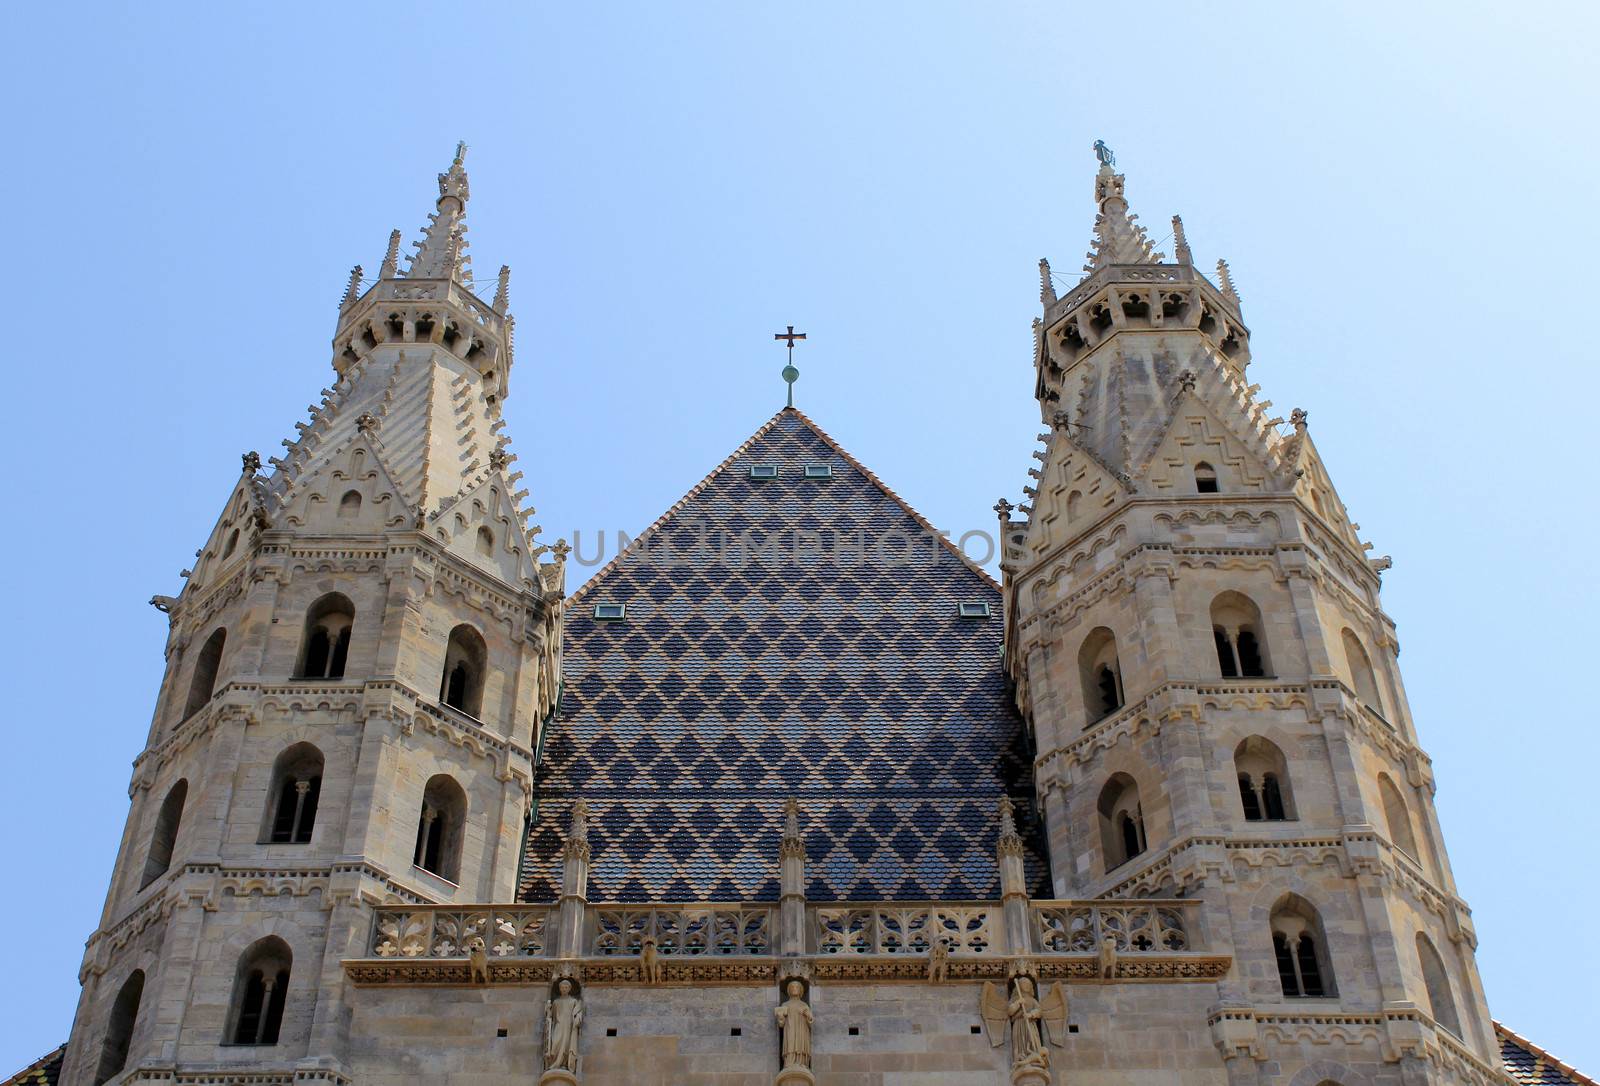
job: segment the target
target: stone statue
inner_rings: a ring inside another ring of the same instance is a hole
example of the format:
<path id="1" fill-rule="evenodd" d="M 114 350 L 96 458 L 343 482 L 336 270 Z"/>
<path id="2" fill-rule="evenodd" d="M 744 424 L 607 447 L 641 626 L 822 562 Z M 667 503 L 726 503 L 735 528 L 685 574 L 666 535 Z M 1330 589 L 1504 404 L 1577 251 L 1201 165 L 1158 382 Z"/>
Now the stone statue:
<path id="1" fill-rule="evenodd" d="M 482 938 L 474 940 L 469 951 L 469 970 L 471 984 L 486 984 L 490 982 L 488 963 L 488 959 Z"/>
<path id="2" fill-rule="evenodd" d="M 1107 934 L 1102 938 L 1098 953 L 1098 975 L 1104 979 L 1114 978 L 1116 972 L 1117 952 L 1117 941 L 1115 936 Z"/>
<path id="3" fill-rule="evenodd" d="M 662 979 L 662 967 L 655 939 L 650 936 L 645 936 L 641 943 L 641 950 L 640 975 L 643 982 L 648 985 L 658 985 Z"/>
<path id="4" fill-rule="evenodd" d="M 782 1069 L 794 1068 L 809 1069 L 811 1062 L 812 1027 L 814 1020 L 813 1012 L 805 1000 L 805 985 L 800 979 L 790 979 L 785 986 L 787 997 L 774 1011 L 781 1035 Z"/>
<path id="5" fill-rule="evenodd" d="M 563 1071 L 575 1074 L 578 1068 L 578 1054 L 579 1036 L 584 1014 L 583 1004 L 577 993 L 576 984 L 570 977 L 561 977 L 556 981 L 545 1015 L 544 1059 L 546 1071 Z"/>
<path id="6" fill-rule="evenodd" d="M 929 983 L 942 983 L 948 979 L 949 953 L 947 941 L 941 938 L 930 948 L 929 955 L 928 977 Z"/>
<path id="7" fill-rule="evenodd" d="M 1046 1070 L 1050 1065 L 1046 1040 L 1059 1047 L 1063 1044 L 1066 1031 L 1067 1006 L 1065 994 L 1058 982 L 1042 1000 L 1038 996 L 1037 981 L 1024 971 L 1011 979 L 1011 996 L 1007 998 L 993 981 L 985 982 L 981 1000 L 981 1013 L 992 1047 L 1000 1047 L 1009 1031 L 1013 1071 L 1028 1069 Z"/>

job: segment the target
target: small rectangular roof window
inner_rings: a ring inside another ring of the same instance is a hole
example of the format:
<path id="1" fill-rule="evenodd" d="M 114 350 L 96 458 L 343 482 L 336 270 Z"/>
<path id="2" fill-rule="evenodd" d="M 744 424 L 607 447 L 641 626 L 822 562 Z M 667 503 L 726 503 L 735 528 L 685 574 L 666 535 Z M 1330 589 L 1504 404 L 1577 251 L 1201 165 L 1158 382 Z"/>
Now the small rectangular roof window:
<path id="1" fill-rule="evenodd" d="M 831 478 L 833 473 L 831 464 L 808 464 L 805 468 L 805 477 L 809 479 L 824 479 Z"/>
<path id="2" fill-rule="evenodd" d="M 593 615 L 594 619 L 598 621 L 620 621 L 624 619 L 626 605 L 621 603 L 600 603 L 595 605 Z"/>
<path id="3" fill-rule="evenodd" d="M 755 464 L 750 467 L 748 476 L 752 479 L 772 479 L 778 477 L 778 467 L 774 464 Z"/>
<path id="4" fill-rule="evenodd" d="M 958 606 L 959 617 L 965 619 L 987 619 L 990 614 L 989 604 L 985 602 L 961 602 Z"/>

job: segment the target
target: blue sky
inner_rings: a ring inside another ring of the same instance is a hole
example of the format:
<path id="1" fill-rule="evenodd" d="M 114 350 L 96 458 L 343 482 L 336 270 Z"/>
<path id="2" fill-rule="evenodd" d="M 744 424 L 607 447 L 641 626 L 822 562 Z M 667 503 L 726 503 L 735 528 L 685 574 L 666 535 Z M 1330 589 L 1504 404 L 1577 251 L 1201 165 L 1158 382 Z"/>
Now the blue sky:
<path id="1" fill-rule="evenodd" d="M 13 673 L 11 811 L 32 812 L 10 836 L 3 909 L 11 975 L 0 1020 L 0 1074 L 53 1047 L 69 1030 L 83 941 L 97 922 L 161 668 L 165 620 L 144 601 L 172 591 L 226 498 L 246 448 L 271 455 L 327 383 L 335 308 L 352 263 L 375 270 L 391 227 L 416 235 L 457 138 L 470 142 L 472 250 L 480 276 L 510 262 L 519 354 L 506 414 L 542 523 L 552 532 L 643 527 L 782 404 L 782 353 L 770 335 L 791 322 L 808 334 L 797 403 L 941 528 L 988 527 L 997 496 L 1018 497 L 1038 428 L 1029 351 L 1040 255 L 1070 281 L 1088 244 L 1095 137 L 1115 148 L 1133 206 L 1158 239 L 1180 211 L 1199 262 L 1229 258 L 1252 330 L 1253 378 L 1282 414 L 1299 405 L 1364 536 L 1396 561 L 1384 581 L 1413 710 L 1439 779 L 1437 802 L 1460 891 L 1475 910 L 1481 968 L 1495 1015 L 1582 1069 L 1600 1073 L 1593 988 L 1600 952 L 1585 925 L 1598 880 L 1590 774 L 1599 750 L 1589 696 L 1597 592 L 1590 551 L 1594 358 L 1596 8 L 1573 4 L 1087 5 L 823 4 L 777 5 L 28 5 L 7 16 L 14 54 L 0 78 L 12 111 L 4 172 L 12 409 L 4 433 Z"/>

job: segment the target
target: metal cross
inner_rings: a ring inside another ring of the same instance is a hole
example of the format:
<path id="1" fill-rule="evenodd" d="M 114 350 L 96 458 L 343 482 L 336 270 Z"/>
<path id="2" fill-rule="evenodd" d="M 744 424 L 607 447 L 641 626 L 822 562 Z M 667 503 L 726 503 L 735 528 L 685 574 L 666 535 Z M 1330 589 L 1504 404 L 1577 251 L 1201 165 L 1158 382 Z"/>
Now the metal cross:
<path id="1" fill-rule="evenodd" d="M 786 332 L 774 334 L 774 339 L 786 341 L 788 354 L 788 362 L 781 374 L 788 385 L 787 407 L 793 408 L 793 384 L 798 379 L 799 371 L 793 364 L 793 348 L 797 340 L 803 340 L 807 338 L 805 333 L 796 333 L 792 324 L 787 326 Z"/>

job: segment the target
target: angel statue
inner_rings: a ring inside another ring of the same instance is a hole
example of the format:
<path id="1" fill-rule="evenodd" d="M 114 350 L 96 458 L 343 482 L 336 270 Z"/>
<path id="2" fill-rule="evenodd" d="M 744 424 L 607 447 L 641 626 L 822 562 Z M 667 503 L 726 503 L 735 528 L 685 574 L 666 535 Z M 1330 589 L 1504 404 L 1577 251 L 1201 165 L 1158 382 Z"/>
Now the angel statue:
<path id="1" fill-rule="evenodd" d="M 981 1013 L 992 1048 L 1003 1045 L 1008 1024 L 1011 1037 L 1013 1070 L 1028 1068 L 1043 1070 L 1049 1067 L 1049 1055 L 1045 1040 L 1059 1047 L 1063 1045 L 1067 1024 L 1067 1000 L 1059 982 L 1040 1000 L 1035 978 L 1026 973 L 1019 973 L 1010 980 L 1011 992 L 1009 1001 L 993 981 L 986 982 L 981 996 Z"/>
<path id="2" fill-rule="evenodd" d="M 569 977 L 560 977 L 546 1009 L 544 1051 L 546 1071 L 563 1071 L 575 1074 L 578 1069 L 578 1053 L 579 1033 L 584 1015 L 583 1003 L 576 993 L 575 982 Z"/>

